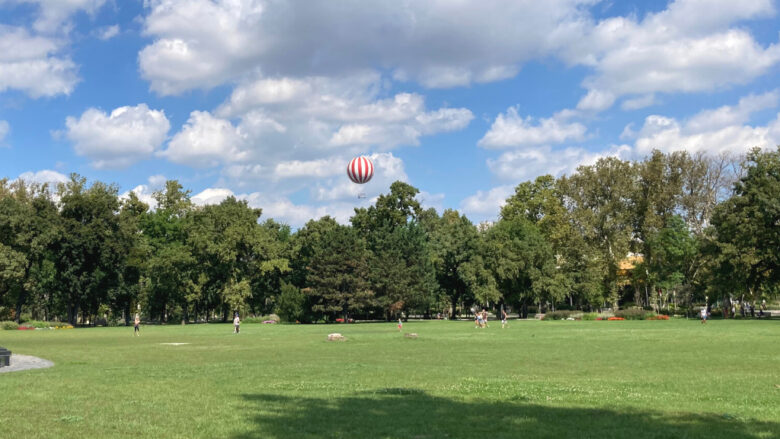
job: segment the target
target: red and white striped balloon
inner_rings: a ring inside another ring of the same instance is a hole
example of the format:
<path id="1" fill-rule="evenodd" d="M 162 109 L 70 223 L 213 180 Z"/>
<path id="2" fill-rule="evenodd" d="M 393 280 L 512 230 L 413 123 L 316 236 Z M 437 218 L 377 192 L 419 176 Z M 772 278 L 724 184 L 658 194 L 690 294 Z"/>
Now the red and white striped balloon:
<path id="1" fill-rule="evenodd" d="M 349 163 L 347 169 L 347 174 L 352 182 L 359 184 L 367 183 L 372 178 L 374 171 L 374 166 L 370 159 L 364 156 L 353 158 Z"/>

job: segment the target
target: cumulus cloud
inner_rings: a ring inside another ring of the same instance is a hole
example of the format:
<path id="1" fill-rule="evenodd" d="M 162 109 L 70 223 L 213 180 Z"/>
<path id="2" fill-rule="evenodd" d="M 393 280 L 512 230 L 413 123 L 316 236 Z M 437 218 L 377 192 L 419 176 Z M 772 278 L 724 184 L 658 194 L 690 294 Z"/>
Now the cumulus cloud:
<path id="1" fill-rule="evenodd" d="M 549 146 L 539 147 L 507 152 L 496 159 L 489 159 L 487 163 L 489 168 L 499 179 L 518 183 L 524 181 L 531 180 L 541 175 L 549 174 L 556 176 L 573 173 L 578 166 L 593 164 L 599 159 L 607 156 L 626 157 L 630 156 L 630 149 L 624 146 L 620 147 L 614 147 L 605 151 L 592 152 L 580 147 L 571 147 L 555 150 Z"/>
<path id="2" fill-rule="evenodd" d="M 183 129 L 173 137 L 165 151 L 160 152 L 160 155 L 176 163 L 184 164 L 196 167 L 212 167 L 224 163 L 230 163 L 245 159 L 248 155 L 242 148 L 246 140 L 244 136 L 230 121 L 214 117 L 209 112 L 193 111 Z"/>
<path id="3" fill-rule="evenodd" d="M 567 122 L 564 118 L 556 117 L 536 121 L 530 116 L 524 118 L 518 114 L 517 109 L 513 107 L 508 109 L 506 114 L 499 114 L 489 130 L 478 143 L 481 147 L 490 148 L 498 148 L 519 147 L 549 144 L 556 144 L 568 141 L 579 141 L 585 138 L 586 128 L 583 124 L 575 122 Z"/>
<path id="4" fill-rule="evenodd" d="M 65 183 L 70 179 L 65 175 L 56 171 L 50 170 L 43 170 L 39 171 L 30 171 L 19 174 L 18 179 L 27 182 L 55 185 L 58 183 Z"/>
<path id="5" fill-rule="evenodd" d="M 56 38 L 33 35 L 25 28 L 0 25 L 0 92 L 11 89 L 20 90 L 35 98 L 63 94 L 67 95 L 71 93 L 78 81 L 76 64 L 68 57 L 61 54 L 65 44 Z"/>
<path id="6" fill-rule="evenodd" d="M 497 219 L 502 206 L 506 204 L 506 199 L 511 196 L 514 190 L 512 185 L 504 185 L 493 188 L 488 191 L 479 191 L 461 201 L 460 206 L 460 211 L 473 219 L 481 220 L 490 219 Z"/>
<path id="7" fill-rule="evenodd" d="M 72 26 L 71 20 L 73 15 L 79 12 L 84 12 L 91 15 L 95 14 L 106 2 L 106 0 L 4 0 L 10 3 L 26 3 L 36 5 L 36 17 L 33 24 L 33 28 L 38 32 L 45 33 L 68 32 Z"/>
<path id="8" fill-rule="evenodd" d="M 578 108 L 599 111 L 609 108 L 614 100 L 622 96 L 633 96 L 623 105 L 628 110 L 652 104 L 654 93 L 701 92 L 737 84 L 745 84 L 768 72 L 780 62 L 780 44 L 760 45 L 747 30 L 734 26 L 741 21 L 775 15 L 774 4 L 769 0 L 753 0 L 741 2 L 726 0 L 676 0 L 661 12 L 649 14 L 639 21 L 636 17 L 613 17 L 587 25 L 581 38 L 562 49 L 561 56 L 572 64 L 583 64 L 595 70 L 582 84 L 589 90 L 579 103 Z"/>
<path id="9" fill-rule="evenodd" d="M 133 107 L 126 106 L 117 108 L 109 114 L 95 108 L 88 109 L 78 118 L 70 117 L 66 118 L 67 138 L 73 142 L 76 153 L 91 159 L 94 168 L 123 168 L 151 156 L 165 140 L 170 124 L 163 111 L 150 109 L 146 104 L 140 104 Z"/>
<path id="10" fill-rule="evenodd" d="M 110 39 L 118 35 L 120 31 L 119 25 L 112 25 L 101 28 L 96 31 L 96 36 L 101 40 L 105 41 Z"/>
<path id="11" fill-rule="evenodd" d="M 257 70 L 283 76 L 304 76 L 314 74 L 334 76 L 379 66 L 392 71 L 395 79 L 415 81 L 427 87 L 449 87 L 500 80 L 514 76 L 523 62 L 549 52 L 553 44 L 563 44 L 577 37 L 579 24 L 587 13 L 582 9 L 594 0 L 555 0 L 544 2 L 529 0 L 496 3 L 473 1 L 400 3 L 394 0 L 333 2 L 292 2 L 282 3 L 257 0 L 151 0 L 146 3 L 148 12 L 144 24 L 145 33 L 154 40 L 139 53 L 141 72 L 151 83 L 152 89 L 163 94 L 175 94 L 194 88 L 207 88 L 234 80 Z"/>

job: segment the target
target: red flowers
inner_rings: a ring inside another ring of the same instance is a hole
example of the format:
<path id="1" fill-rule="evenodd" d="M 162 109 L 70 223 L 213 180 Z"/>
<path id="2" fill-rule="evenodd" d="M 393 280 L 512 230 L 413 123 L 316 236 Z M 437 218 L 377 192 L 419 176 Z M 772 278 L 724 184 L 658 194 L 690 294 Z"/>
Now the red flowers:
<path id="1" fill-rule="evenodd" d="M 334 320 L 338 323 L 344 323 L 344 319 L 342 318 L 338 318 Z"/>
<path id="2" fill-rule="evenodd" d="M 24 326 L 20 326 L 16 329 L 21 330 L 33 330 L 37 329 L 34 327 Z"/>
<path id="3" fill-rule="evenodd" d="M 669 316 L 667 315 L 657 315 L 655 316 L 651 316 L 646 319 L 648 320 L 669 320 Z"/>
<path id="4" fill-rule="evenodd" d="M 606 319 L 610 321 L 625 320 L 624 318 L 620 317 L 610 317 Z"/>

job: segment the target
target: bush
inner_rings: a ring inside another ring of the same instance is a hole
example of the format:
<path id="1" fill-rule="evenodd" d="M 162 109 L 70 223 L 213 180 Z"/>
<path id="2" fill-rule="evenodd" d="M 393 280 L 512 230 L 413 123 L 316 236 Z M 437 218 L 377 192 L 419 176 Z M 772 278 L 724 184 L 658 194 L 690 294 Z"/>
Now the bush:
<path id="1" fill-rule="evenodd" d="M 266 321 L 273 321 L 279 323 L 281 318 L 275 314 L 269 314 L 271 315 L 261 316 L 248 317 L 242 320 L 243 323 L 262 323 Z"/>
<path id="2" fill-rule="evenodd" d="M 584 313 L 582 316 L 582 320 L 594 321 L 599 317 L 598 313 L 597 313 L 591 312 L 593 313 Z"/>
<path id="3" fill-rule="evenodd" d="M 573 317 L 573 314 L 580 314 L 580 312 L 574 311 L 562 310 L 564 311 L 555 311 L 546 313 L 543 320 L 564 320 L 570 317 Z"/>
<path id="4" fill-rule="evenodd" d="M 306 301 L 306 296 L 300 289 L 291 284 L 286 283 L 282 283 L 281 292 L 276 304 L 276 311 L 286 322 L 294 322 L 301 319 L 305 312 L 304 308 Z"/>
<path id="5" fill-rule="evenodd" d="M 0 329 L 5 330 L 14 330 L 18 329 L 19 325 L 16 322 L 12 321 L 3 321 L 1 322 L 0 323 Z"/>
<path id="6" fill-rule="evenodd" d="M 614 312 L 615 317 L 619 317 L 628 320 L 644 320 L 650 316 L 654 316 L 655 314 L 639 308 L 634 308 L 630 309 L 619 310 Z"/>

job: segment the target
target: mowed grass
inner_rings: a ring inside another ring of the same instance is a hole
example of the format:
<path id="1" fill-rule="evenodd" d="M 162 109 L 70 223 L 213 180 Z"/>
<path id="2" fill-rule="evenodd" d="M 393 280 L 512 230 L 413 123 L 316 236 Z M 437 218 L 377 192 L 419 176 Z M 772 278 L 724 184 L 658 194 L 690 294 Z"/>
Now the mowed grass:
<path id="1" fill-rule="evenodd" d="M 142 326 L 142 337 L 132 337 L 132 328 L 99 328 L 47 331 L 0 331 L 0 344 L 15 352 L 54 360 L 54 368 L 0 374 L 0 437 L 15 438 L 348 438 L 408 438 L 629 437 L 633 438 L 704 437 L 709 438 L 780 437 L 780 321 L 711 321 L 705 326 L 694 320 L 667 321 L 567 322 L 514 321 L 504 331 L 496 321 L 488 329 L 475 329 L 471 322 L 409 322 L 402 331 L 419 333 L 418 339 L 405 339 L 393 323 L 338 325 L 242 325 L 241 334 L 233 335 L 231 325 Z M 338 331 L 349 339 L 344 342 L 326 342 L 326 335 Z M 190 343 L 177 347 L 160 343 Z"/>

